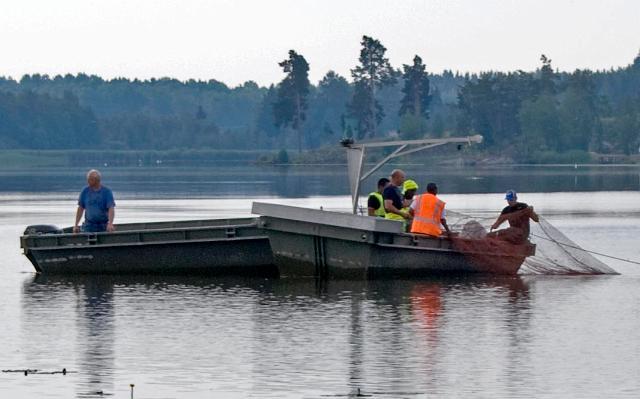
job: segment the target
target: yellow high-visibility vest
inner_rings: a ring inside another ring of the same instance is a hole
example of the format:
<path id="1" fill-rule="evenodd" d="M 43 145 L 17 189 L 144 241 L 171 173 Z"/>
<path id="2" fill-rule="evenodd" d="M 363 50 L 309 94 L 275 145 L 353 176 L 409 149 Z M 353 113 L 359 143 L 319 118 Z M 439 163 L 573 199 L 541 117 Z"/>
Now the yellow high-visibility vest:
<path id="1" fill-rule="evenodd" d="M 375 213 L 375 216 L 380 217 L 385 217 L 386 211 L 385 212 L 384 201 L 382 196 L 383 195 L 376 191 L 369 194 L 369 197 L 373 196 L 377 198 L 380 204 L 379 208 L 376 209 L 374 213 Z"/>

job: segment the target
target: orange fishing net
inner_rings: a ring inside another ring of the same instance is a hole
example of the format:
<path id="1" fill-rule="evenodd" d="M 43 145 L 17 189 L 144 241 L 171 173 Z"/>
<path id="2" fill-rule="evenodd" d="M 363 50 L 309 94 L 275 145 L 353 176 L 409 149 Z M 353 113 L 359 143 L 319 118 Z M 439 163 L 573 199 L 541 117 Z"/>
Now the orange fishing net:
<path id="1" fill-rule="evenodd" d="M 538 223 L 530 221 L 530 231 L 525 227 L 510 227 L 491 232 L 487 231 L 498 215 L 467 215 L 457 212 L 447 211 L 447 221 L 453 232 L 451 239 L 453 247 L 460 252 L 480 271 L 502 274 L 616 274 L 616 271 L 597 259 L 563 234 L 541 216 Z"/>

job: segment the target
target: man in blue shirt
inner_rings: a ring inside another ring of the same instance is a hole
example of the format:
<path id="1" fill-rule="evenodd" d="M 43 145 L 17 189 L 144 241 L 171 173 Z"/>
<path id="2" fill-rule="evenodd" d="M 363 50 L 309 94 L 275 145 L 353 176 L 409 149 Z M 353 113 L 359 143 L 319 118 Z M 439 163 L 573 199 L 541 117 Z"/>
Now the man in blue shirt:
<path id="1" fill-rule="evenodd" d="M 84 188 L 79 196 L 75 222 L 73 229 L 74 234 L 80 231 L 87 232 L 111 232 L 115 230 L 113 224 L 115 203 L 112 191 L 108 188 L 101 185 L 101 175 L 99 171 L 92 169 L 87 174 L 87 178 L 88 186 Z M 78 225 L 84 212 L 85 220 L 81 229 Z"/>

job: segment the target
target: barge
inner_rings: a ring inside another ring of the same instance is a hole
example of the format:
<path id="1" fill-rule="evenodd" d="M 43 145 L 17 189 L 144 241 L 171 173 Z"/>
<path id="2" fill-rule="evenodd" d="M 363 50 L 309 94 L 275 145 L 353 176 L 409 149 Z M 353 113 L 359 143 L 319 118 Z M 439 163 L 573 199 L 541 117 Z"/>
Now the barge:
<path id="1" fill-rule="evenodd" d="M 515 275 L 527 256 L 535 255 L 535 245 L 528 243 L 517 245 L 444 236 L 438 237 L 403 233 L 403 222 L 373 217 L 366 217 L 344 213 L 265 203 L 253 202 L 252 213 L 260 215 L 259 224 L 269 238 L 274 260 L 282 276 L 340 278 L 412 277 L 440 274 L 483 273 Z M 474 251 L 460 248 L 472 241 Z"/>
<path id="2" fill-rule="evenodd" d="M 268 239 L 255 218 L 239 218 L 235 219 L 223 219 L 121 224 L 116 226 L 117 231 L 109 233 L 73 233 L 71 228 L 60 229 L 50 226 L 28 226 L 20 240 L 21 248 L 38 273 L 57 274 L 92 274 L 159 273 L 164 274 L 179 273 L 202 274 L 277 275 Z"/>

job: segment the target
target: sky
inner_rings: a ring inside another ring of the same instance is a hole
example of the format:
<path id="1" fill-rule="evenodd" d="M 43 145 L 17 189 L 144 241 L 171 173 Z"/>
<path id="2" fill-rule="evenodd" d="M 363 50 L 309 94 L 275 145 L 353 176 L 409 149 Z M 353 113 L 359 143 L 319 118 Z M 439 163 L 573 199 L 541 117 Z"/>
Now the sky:
<path id="1" fill-rule="evenodd" d="M 357 65 L 362 35 L 378 39 L 387 49 L 387 56 L 394 67 L 410 64 L 417 53 L 423 60 L 429 72 L 439 73 L 446 69 L 463 72 L 533 70 L 539 67 L 541 53 L 551 58 L 553 67 L 561 71 L 609 69 L 629 65 L 640 51 L 640 0 L 297 0 L 0 0 L 0 76 L 19 78 L 25 74 L 38 73 L 47 75 L 86 73 L 109 79 L 119 77 L 146 79 L 165 77 L 204 80 L 215 79 L 233 87 L 251 79 L 263 86 L 280 81 L 285 76 L 277 63 L 287 58 L 290 48 L 302 54 L 310 64 L 310 80 L 316 84 L 330 69 L 351 80 L 350 70 Z"/>

